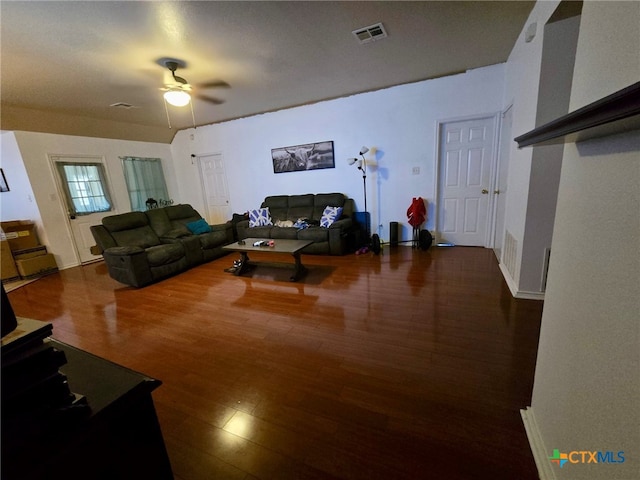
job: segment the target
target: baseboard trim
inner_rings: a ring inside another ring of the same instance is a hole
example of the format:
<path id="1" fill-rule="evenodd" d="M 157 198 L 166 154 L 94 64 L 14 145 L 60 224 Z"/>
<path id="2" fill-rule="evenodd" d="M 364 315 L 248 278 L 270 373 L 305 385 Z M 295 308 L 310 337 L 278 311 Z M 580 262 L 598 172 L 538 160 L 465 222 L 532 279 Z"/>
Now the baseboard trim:
<path id="1" fill-rule="evenodd" d="M 542 480 L 558 480 L 551 466 L 546 449 L 536 422 L 534 414 L 530 406 L 525 409 L 520 410 L 521 415 L 532 453 L 537 467 L 539 478 Z"/>
<path id="2" fill-rule="evenodd" d="M 499 266 L 506 283 L 514 298 L 522 299 L 539 300 L 545 300 L 545 292 L 534 292 L 519 290 L 513 279 L 504 264 L 500 263 Z"/>

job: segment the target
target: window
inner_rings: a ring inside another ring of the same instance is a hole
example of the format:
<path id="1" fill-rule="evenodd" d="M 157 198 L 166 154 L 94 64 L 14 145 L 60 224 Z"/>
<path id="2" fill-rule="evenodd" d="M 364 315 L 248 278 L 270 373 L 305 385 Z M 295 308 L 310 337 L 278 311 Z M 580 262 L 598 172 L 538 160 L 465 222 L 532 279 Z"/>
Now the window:
<path id="1" fill-rule="evenodd" d="M 145 211 L 151 204 L 152 200 L 161 205 L 165 204 L 169 202 L 167 189 L 161 161 L 159 158 L 122 157 L 124 174 L 131 204 L 132 211 Z"/>
<path id="2" fill-rule="evenodd" d="M 99 212 L 106 212 L 112 210 L 112 203 L 106 187 L 106 178 L 103 165 L 99 163 L 56 162 L 56 166 L 63 182 L 63 187 L 64 193 L 67 198 L 67 204 L 72 215 L 86 215 Z"/>

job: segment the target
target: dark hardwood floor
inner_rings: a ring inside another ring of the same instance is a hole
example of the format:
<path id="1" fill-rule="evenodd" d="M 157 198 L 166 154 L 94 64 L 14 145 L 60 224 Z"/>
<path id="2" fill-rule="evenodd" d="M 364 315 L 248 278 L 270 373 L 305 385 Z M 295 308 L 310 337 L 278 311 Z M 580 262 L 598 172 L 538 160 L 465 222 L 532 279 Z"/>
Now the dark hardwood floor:
<path id="1" fill-rule="evenodd" d="M 289 271 L 263 266 L 240 278 L 223 271 L 236 258 L 233 254 L 142 289 L 129 288 L 111 280 L 102 262 L 61 271 L 8 294 L 17 315 L 52 322 L 55 338 L 164 381 L 154 398 L 176 479 L 353 479 L 532 480 L 538 478 L 519 412 L 530 403 L 543 302 L 513 299 L 501 275 L 493 251 L 480 248 L 433 248 L 425 252 L 407 247 L 385 248 L 382 255 L 302 256 L 310 272 L 298 283 L 288 282 Z"/>

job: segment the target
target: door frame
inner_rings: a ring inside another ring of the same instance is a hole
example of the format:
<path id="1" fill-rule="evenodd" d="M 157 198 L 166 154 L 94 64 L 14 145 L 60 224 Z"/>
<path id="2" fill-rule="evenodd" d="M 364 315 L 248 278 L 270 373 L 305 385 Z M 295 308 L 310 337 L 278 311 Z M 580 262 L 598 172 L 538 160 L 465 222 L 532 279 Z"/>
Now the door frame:
<path id="1" fill-rule="evenodd" d="M 500 193 L 492 196 L 494 206 L 493 211 L 492 227 L 491 231 L 490 246 L 495 252 L 496 240 L 496 228 L 498 220 L 498 202 L 500 199 L 499 195 L 504 195 L 503 190 L 505 186 L 500 184 L 500 179 L 502 171 L 506 162 L 507 168 L 511 157 L 511 151 L 509 147 L 505 157 L 502 150 L 504 119 L 510 110 L 513 122 L 513 111 L 514 103 L 512 100 L 500 113 L 498 127 L 498 148 L 499 150 L 496 155 L 496 166 L 494 180 L 494 187 L 491 192 L 500 189 Z M 502 248 L 500 252 L 500 258 L 496 255 L 500 264 L 502 262 L 502 253 L 504 249 Z M 506 203 L 505 205 L 505 218 L 506 216 Z M 504 237 L 504 232 L 501 233 Z M 507 176 L 508 178 L 508 169 Z"/>
<path id="2" fill-rule="evenodd" d="M 56 166 L 56 162 L 60 161 L 64 161 L 68 159 L 85 160 L 88 162 L 99 163 L 103 165 L 106 178 L 108 183 L 107 187 L 109 190 L 113 208 L 109 214 L 112 215 L 118 212 L 117 202 L 113 192 L 111 175 L 104 155 L 74 154 L 50 154 L 47 154 L 49 165 L 55 184 L 58 197 L 58 202 L 65 220 L 65 226 L 67 230 L 68 237 L 71 241 L 77 265 L 83 265 L 82 258 L 77 243 L 65 199 L 66 197 L 62 184 L 62 180 Z M 101 256 L 90 262 L 84 262 L 86 264 L 101 260 Z"/>
<path id="3" fill-rule="evenodd" d="M 492 148 L 493 154 L 490 160 L 490 166 L 489 177 L 490 179 L 489 192 L 493 192 L 495 188 L 498 154 L 497 149 L 499 145 L 498 141 L 499 137 L 499 130 L 501 126 L 501 117 L 502 111 L 490 113 L 441 119 L 436 121 L 435 132 L 435 150 L 434 154 L 435 162 L 435 205 L 434 244 L 436 245 L 441 242 L 439 203 L 440 203 L 441 188 L 440 187 L 442 170 L 441 165 L 442 160 L 441 155 L 441 136 L 443 129 L 446 124 L 469 121 L 489 119 L 493 121 L 493 129 Z M 484 248 L 492 248 L 493 241 L 492 232 L 495 227 L 495 195 L 491 193 L 487 207 L 487 216 L 485 232 Z"/>
<path id="4" fill-rule="evenodd" d="M 230 191 L 228 188 L 228 179 L 226 167 L 226 161 L 224 153 L 221 151 L 216 151 L 212 152 L 202 153 L 195 155 L 195 156 L 200 182 L 201 191 L 203 204 L 203 208 L 206 214 L 207 220 L 211 218 L 211 213 L 209 209 L 209 205 L 208 201 L 206 188 L 205 181 L 202 169 L 202 165 L 201 161 L 202 157 L 218 155 L 221 157 L 223 165 L 225 176 L 225 181 L 227 184 L 227 194 L 230 195 Z M 229 215 L 231 215 L 231 210 L 230 203 L 228 203 L 229 207 Z"/>

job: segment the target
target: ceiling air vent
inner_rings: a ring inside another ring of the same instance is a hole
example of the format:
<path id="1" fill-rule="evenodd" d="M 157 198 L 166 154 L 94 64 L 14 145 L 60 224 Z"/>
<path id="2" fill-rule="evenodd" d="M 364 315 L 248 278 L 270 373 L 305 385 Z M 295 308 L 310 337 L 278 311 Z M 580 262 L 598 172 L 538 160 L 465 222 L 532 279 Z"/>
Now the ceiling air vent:
<path id="1" fill-rule="evenodd" d="M 382 23 L 378 23 L 373 25 L 352 31 L 353 35 L 356 37 L 360 44 L 365 44 L 370 43 L 383 38 L 387 38 L 387 34 Z"/>
<path id="2" fill-rule="evenodd" d="M 111 104 L 110 107 L 121 108 L 126 109 L 135 108 L 134 105 L 124 102 L 116 102 L 118 103 Z"/>

